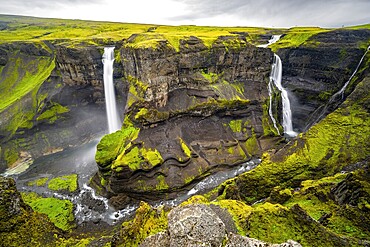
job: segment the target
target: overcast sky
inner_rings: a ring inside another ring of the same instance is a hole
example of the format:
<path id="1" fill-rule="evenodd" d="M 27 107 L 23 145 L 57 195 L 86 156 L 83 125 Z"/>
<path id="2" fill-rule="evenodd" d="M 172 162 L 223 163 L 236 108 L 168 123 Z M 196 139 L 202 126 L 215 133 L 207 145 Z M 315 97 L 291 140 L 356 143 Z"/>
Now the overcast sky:
<path id="1" fill-rule="evenodd" d="M 277 27 L 308 26 L 335 27 L 370 23 L 370 0 L 0 0 L 0 13 L 7 14 L 74 19 L 97 20 L 139 23 L 179 25 L 185 24 L 198 25 L 227 26 L 254 26 Z"/>

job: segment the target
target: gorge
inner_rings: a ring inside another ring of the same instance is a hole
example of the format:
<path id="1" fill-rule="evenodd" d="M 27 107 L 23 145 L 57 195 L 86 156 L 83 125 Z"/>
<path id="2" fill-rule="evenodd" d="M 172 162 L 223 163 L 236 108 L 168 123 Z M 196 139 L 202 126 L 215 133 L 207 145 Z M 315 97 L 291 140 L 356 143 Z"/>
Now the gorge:
<path id="1" fill-rule="evenodd" d="M 0 152 L 0 172 L 16 181 L 21 197 L 8 177 L 1 180 L 1 198 L 16 198 L 21 204 L 7 204 L 7 200 L 2 201 L 1 223 L 11 219 L 11 227 L 3 223 L 0 238 L 3 243 L 24 243 L 28 236 L 22 229 L 48 237 L 30 237 L 40 244 L 55 246 L 136 246 L 147 243 L 147 236 L 175 241 L 173 218 L 185 221 L 181 207 L 198 212 L 197 205 L 212 216 L 211 222 L 221 225 L 219 238 L 246 241 L 245 235 L 271 243 L 281 243 L 293 240 L 304 246 L 366 246 L 369 242 L 369 130 L 369 53 L 370 31 L 367 26 L 342 29 L 296 28 L 288 29 L 269 29 L 235 28 L 215 30 L 204 27 L 174 27 L 134 24 L 130 27 L 103 23 L 102 32 L 110 25 L 115 30 L 105 38 L 93 37 L 58 39 L 52 31 L 41 39 L 0 42 L 1 99 L 0 122 L 1 147 Z M 45 228 L 32 231 L 26 223 L 30 221 L 45 222 Z M 4 26 L 29 20 L 1 16 Z M 68 215 L 64 218 L 53 218 L 55 207 Z M 114 96 L 117 100 L 119 120 L 112 113 Z M 34 19 L 31 26 L 44 25 L 42 19 Z M 108 127 L 107 118 L 117 122 Z M 40 217 L 39 212 L 48 214 L 49 219 Z M 327 107 L 334 96 L 336 105 Z M 65 206 L 53 206 L 58 202 Z"/>

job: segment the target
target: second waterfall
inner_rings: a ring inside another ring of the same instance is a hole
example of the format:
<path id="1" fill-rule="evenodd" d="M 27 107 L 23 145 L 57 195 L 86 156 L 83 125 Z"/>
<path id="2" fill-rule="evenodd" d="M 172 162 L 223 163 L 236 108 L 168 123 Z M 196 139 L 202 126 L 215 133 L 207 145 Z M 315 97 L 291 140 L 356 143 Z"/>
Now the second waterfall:
<path id="1" fill-rule="evenodd" d="M 106 109 L 109 133 L 112 133 L 122 128 L 121 126 L 118 113 L 117 111 L 115 95 L 113 80 L 113 73 L 114 51 L 114 47 L 105 47 L 103 56 L 104 72 L 104 85 L 105 97 Z"/>
<path id="2" fill-rule="evenodd" d="M 276 122 L 272 114 L 272 101 L 271 99 L 272 95 L 272 91 L 273 85 L 281 92 L 282 106 L 283 120 L 282 125 L 284 129 L 284 133 L 289 136 L 293 137 L 297 136 L 298 133 L 293 130 L 292 119 L 292 115 L 290 101 L 288 96 L 288 92 L 283 88 L 281 83 L 282 79 L 282 63 L 280 58 L 278 55 L 274 54 L 274 61 L 272 67 L 269 85 L 270 99 L 270 106 L 269 110 L 270 116 L 274 124 L 275 128 L 277 128 L 275 122 L 276 124 Z"/>

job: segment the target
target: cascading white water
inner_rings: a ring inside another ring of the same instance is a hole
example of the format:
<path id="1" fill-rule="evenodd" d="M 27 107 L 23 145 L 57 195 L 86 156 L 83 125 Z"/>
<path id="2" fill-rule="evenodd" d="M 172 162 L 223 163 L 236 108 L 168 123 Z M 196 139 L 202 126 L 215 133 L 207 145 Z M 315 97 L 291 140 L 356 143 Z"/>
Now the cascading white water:
<path id="1" fill-rule="evenodd" d="M 271 39 L 269 40 L 267 44 L 258 45 L 257 47 L 266 48 L 270 45 L 277 42 L 280 38 L 282 35 L 272 35 Z"/>
<path id="2" fill-rule="evenodd" d="M 292 116 L 289 98 L 288 97 L 288 92 L 283 88 L 281 84 L 282 76 L 282 65 L 280 57 L 274 53 L 274 60 L 271 71 L 270 79 L 268 87 L 269 97 L 269 115 L 272 121 L 274 126 L 280 136 L 280 132 L 276 120 L 273 115 L 272 107 L 273 85 L 275 85 L 281 93 L 282 102 L 283 110 L 283 122 L 282 124 L 284 129 L 284 133 L 289 136 L 293 137 L 298 134 L 293 130 L 292 121 Z M 267 44 L 260 45 L 257 47 L 266 48 L 280 39 L 281 35 L 273 35 Z"/>
<path id="3" fill-rule="evenodd" d="M 121 126 L 117 110 L 116 103 L 114 88 L 113 81 L 113 73 L 114 51 L 114 47 L 105 47 L 104 50 L 103 59 L 102 61 L 104 65 L 104 85 L 105 97 L 106 109 L 108 125 L 108 129 L 109 133 L 113 133 L 121 128 Z"/>
<path id="4" fill-rule="evenodd" d="M 343 95 L 345 90 L 352 79 L 357 72 L 363 60 L 370 49 L 370 46 L 368 46 L 368 47 L 364 54 L 360 60 L 355 70 L 343 87 L 330 98 L 334 98 L 337 97 L 337 96 L 342 94 L 342 99 L 343 97 Z"/>
<path id="5" fill-rule="evenodd" d="M 290 102 L 288 95 L 288 92 L 283 88 L 281 83 L 282 79 L 282 65 L 280 57 L 278 55 L 274 54 L 274 60 L 271 73 L 269 86 L 270 100 L 270 104 L 269 113 L 271 118 L 274 123 L 275 128 L 277 128 L 275 119 L 273 118 L 272 113 L 271 105 L 272 101 L 271 98 L 272 90 L 272 82 L 276 86 L 281 93 L 283 117 L 283 121 L 282 125 L 284 129 L 284 133 L 289 136 L 292 137 L 296 136 L 298 133 L 293 130 L 292 119 L 291 107 Z"/>

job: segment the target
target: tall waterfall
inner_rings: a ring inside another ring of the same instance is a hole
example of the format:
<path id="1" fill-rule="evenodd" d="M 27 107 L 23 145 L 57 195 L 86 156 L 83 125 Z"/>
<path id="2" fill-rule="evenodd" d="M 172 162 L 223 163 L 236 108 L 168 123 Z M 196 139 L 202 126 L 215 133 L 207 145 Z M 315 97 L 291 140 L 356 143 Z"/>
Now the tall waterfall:
<path id="1" fill-rule="evenodd" d="M 292 119 L 291 107 L 290 102 L 288 96 L 288 92 L 283 88 L 281 83 L 282 79 L 282 63 L 280 58 L 278 55 L 274 54 L 274 61 L 272 67 L 269 85 L 270 102 L 269 111 L 270 116 L 273 122 L 276 129 L 277 129 L 276 122 L 277 121 L 273 118 L 272 111 L 272 84 L 274 84 L 278 89 L 281 93 L 283 117 L 283 121 L 282 125 L 284 129 L 284 133 L 289 136 L 293 137 L 297 135 L 299 133 L 297 133 L 293 130 Z"/>
<path id="2" fill-rule="evenodd" d="M 102 61 L 104 65 L 104 83 L 105 99 L 109 133 L 112 133 L 122 128 L 121 126 L 117 110 L 116 103 L 114 88 L 113 81 L 113 73 L 114 51 L 114 47 L 105 47 L 104 50 L 103 59 Z"/>

